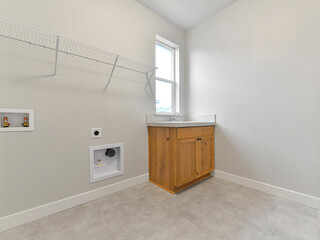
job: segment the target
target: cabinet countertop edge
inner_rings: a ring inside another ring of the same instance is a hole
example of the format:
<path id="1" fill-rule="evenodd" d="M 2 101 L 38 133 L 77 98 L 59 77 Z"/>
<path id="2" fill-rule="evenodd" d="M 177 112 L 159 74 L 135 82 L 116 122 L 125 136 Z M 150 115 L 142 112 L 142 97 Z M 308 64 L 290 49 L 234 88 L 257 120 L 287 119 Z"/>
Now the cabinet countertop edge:
<path id="1" fill-rule="evenodd" d="M 150 127 L 171 127 L 175 128 L 186 127 L 197 127 L 210 126 L 214 126 L 217 124 L 214 122 L 147 122 L 147 126 Z"/>

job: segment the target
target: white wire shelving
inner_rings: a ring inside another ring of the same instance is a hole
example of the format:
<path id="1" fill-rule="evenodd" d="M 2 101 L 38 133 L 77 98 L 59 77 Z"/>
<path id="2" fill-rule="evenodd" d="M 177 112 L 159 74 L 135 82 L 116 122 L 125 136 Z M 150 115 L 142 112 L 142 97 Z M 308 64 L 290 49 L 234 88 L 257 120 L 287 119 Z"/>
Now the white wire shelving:
<path id="1" fill-rule="evenodd" d="M 71 40 L 57 35 L 42 31 L 33 28 L 4 18 L 0 18 L 0 37 L 20 42 L 26 44 L 54 51 L 55 55 L 54 70 L 53 77 L 57 79 L 59 58 L 61 55 L 73 57 L 82 59 L 100 64 L 108 65 L 110 68 L 110 73 L 105 87 L 109 87 L 115 70 L 116 69 L 132 71 L 143 75 L 146 79 L 146 85 L 144 89 L 149 95 L 148 88 L 152 96 L 154 96 L 150 82 L 155 74 L 156 67 L 142 63 L 138 61 L 131 59 L 94 47 Z"/>

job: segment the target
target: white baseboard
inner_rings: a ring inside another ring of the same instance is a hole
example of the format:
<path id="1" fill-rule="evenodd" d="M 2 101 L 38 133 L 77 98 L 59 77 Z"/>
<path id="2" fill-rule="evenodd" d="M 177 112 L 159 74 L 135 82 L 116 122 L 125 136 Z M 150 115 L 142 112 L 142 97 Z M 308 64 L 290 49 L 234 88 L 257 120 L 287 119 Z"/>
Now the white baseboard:
<path id="1" fill-rule="evenodd" d="M 47 204 L 24 211 L 0 218 L 0 232 L 13 228 L 18 226 L 50 215 L 82 204 L 111 194 L 134 186 L 149 181 L 149 174 L 145 174 L 140 176 L 139 176 L 113 184 L 100 188 L 67 198 L 63 199 Z"/>
<path id="2" fill-rule="evenodd" d="M 237 184 L 258 190 L 264 192 L 283 198 L 287 199 L 294 202 L 315 208 L 320 209 L 320 198 L 315 197 L 297 192 L 290 190 L 282 188 L 268 184 L 260 182 L 246 178 L 221 171 L 217 170 L 214 171 L 214 176 Z"/>

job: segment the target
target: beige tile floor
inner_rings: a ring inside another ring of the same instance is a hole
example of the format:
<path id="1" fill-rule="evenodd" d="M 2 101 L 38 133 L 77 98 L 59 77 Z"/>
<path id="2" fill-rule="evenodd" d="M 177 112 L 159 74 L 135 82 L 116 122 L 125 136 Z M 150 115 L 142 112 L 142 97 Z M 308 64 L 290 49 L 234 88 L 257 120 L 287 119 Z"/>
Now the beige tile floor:
<path id="1" fill-rule="evenodd" d="M 111 195 L 39 220 L 5 232 L 0 233 L 1 240 L 109 240 L 125 239 L 132 240 L 140 239 L 147 240 L 195 240 L 199 239 L 204 240 L 261 240 L 320 240 L 320 211 L 251 189 L 215 178 L 210 178 L 176 195 L 172 195 L 150 183 L 146 183 Z"/>

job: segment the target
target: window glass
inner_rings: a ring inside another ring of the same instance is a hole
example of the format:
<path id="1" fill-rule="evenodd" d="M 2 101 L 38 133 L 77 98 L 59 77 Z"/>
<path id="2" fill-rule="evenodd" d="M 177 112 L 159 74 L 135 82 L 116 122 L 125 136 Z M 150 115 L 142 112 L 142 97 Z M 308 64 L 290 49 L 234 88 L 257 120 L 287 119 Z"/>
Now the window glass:
<path id="1" fill-rule="evenodd" d="M 156 64 L 157 68 L 156 73 L 157 78 L 167 79 L 168 80 L 173 80 L 174 75 L 173 66 L 173 55 L 174 53 L 172 49 L 168 48 L 165 47 L 159 44 L 156 44 Z"/>
<path id="2" fill-rule="evenodd" d="M 172 99 L 173 83 L 157 80 L 156 83 L 156 111 L 159 112 L 169 113 L 173 112 L 173 103 Z"/>

